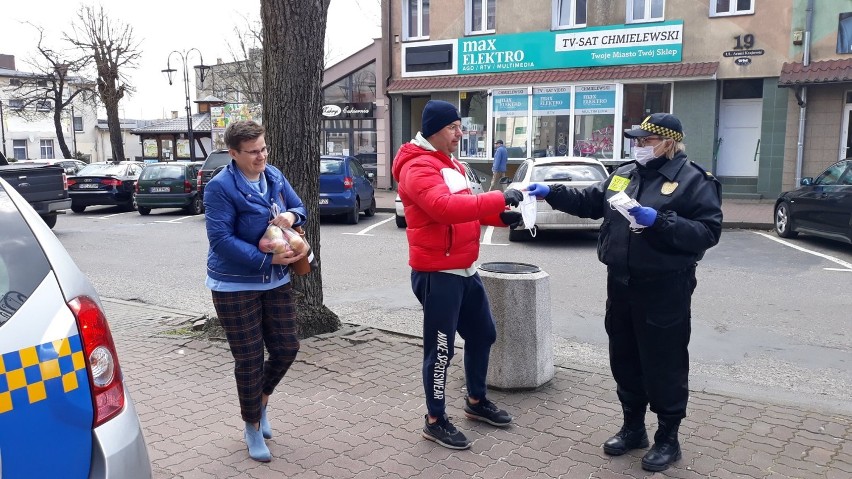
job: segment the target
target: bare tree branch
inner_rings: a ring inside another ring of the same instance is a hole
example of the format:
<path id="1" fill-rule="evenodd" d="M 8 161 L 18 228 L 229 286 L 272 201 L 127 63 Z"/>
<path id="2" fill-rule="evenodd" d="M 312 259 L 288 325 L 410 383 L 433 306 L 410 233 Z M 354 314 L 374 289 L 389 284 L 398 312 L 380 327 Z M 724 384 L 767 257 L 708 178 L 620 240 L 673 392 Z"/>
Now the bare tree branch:
<path id="1" fill-rule="evenodd" d="M 133 29 L 130 25 L 111 20 L 102 6 L 98 7 L 84 5 L 79 8 L 77 22 L 72 25 L 72 34 L 66 34 L 65 38 L 83 52 L 87 53 L 93 61 L 97 72 L 97 92 L 106 109 L 112 150 L 112 158 L 116 161 L 125 160 L 124 146 L 122 140 L 118 104 L 124 96 L 134 91 L 126 71 L 136 68 L 141 55 L 140 44 L 134 40 Z"/>

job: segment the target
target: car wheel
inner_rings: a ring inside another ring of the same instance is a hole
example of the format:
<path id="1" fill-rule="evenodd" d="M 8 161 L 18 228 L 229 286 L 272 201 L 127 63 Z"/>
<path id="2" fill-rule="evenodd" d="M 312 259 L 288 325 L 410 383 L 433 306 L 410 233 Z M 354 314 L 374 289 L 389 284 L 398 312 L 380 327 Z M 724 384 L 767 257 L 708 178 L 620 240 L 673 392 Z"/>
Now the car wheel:
<path id="1" fill-rule="evenodd" d="M 138 206 L 136 210 L 140 213 L 138 214 L 145 216 L 150 214 L 151 210 L 151 208 L 142 206 Z"/>
<path id="2" fill-rule="evenodd" d="M 792 230 L 792 219 L 790 213 L 789 204 L 786 202 L 781 202 L 776 206 L 775 211 L 774 220 L 776 233 L 781 237 L 786 238 L 795 238 L 799 234 Z"/>
<path id="3" fill-rule="evenodd" d="M 77 205 L 72 203 L 71 210 L 76 213 L 81 213 L 85 211 L 86 207 L 86 206 L 81 205 Z"/>
<path id="4" fill-rule="evenodd" d="M 406 228 L 407 224 L 406 220 L 404 216 L 395 215 L 395 219 L 397 227 L 400 228 Z"/>
<path id="5" fill-rule="evenodd" d="M 364 211 L 366 217 L 372 217 L 375 215 L 377 206 L 375 197 L 373 197 L 369 208 Z"/>
<path id="6" fill-rule="evenodd" d="M 201 214 L 203 210 L 203 203 L 202 199 L 200 195 L 196 195 L 193 199 L 192 202 L 188 208 L 189 213 L 195 215 Z"/>
<path id="7" fill-rule="evenodd" d="M 56 224 L 57 220 L 57 215 L 55 214 L 51 214 L 49 215 L 45 215 L 41 216 L 47 226 L 52 229 Z"/>
<path id="8" fill-rule="evenodd" d="M 360 212 L 360 202 L 356 199 L 353 210 L 346 214 L 346 222 L 349 224 L 356 224 L 359 222 Z"/>
<path id="9" fill-rule="evenodd" d="M 509 229 L 509 240 L 513 242 L 521 242 L 528 241 L 532 239 L 532 237 L 528 229 L 524 228 L 525 229 L 518 228 L 514 229 Z"/>
<path id="10" fill-rule="evenodd" d="M 135 192 L 132 196 L 130 201 L 124 205 L 124 209 L 127 211 L 134 211 L 138 209 L 136 195 Z"/>

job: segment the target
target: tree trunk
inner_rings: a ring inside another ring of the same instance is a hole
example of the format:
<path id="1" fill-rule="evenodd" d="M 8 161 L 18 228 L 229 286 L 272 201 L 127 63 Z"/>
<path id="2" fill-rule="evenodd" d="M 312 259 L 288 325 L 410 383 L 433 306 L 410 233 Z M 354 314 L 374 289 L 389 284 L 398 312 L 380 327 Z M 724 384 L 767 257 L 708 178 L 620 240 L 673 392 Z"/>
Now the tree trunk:
<path id="1" fill-rule="evenodd" d="M 61 120 L 61 114 L 63 110 L 59 108 L 60 103 L 53 103 L 57 105 L 54 109 L 53 121 L 56 134 L 60 149 L 62 153 L 62 158 L 68 159 L 77 157 L 71 153 L 67 145 L 65 138 Z M 72 119 L 72 132 L 73 130 L 73 117 Z"/>
<path id="2" fill-rule="evenodd" d="M 263 64 L 263 122 L 267 130 L 266 138 L 270 151 L 270 163 L 280 168 L 305 204 L 309 219 L 305 226 L 306 237 L 318 259 L 322 259 L 318 209 L 319 185 L 320 129 L 324 41 L 329 0 L 261 0 L 264 45 Z M 301 294 L 297 295 L 300 329 L 303 338 L 340 329 L 339 318 L 323 304 L 321 267 L 302 277 L 292 277 L 294 286 Z"/>
<path id="3" fill-rule="evenodd" d="M 111 148 L 113 161 L 124 161 L 125 157 L 118 106 L 118 101 L 106 103 L 105 104 L 107 115 L 107 121 L 110 137 Z"/>

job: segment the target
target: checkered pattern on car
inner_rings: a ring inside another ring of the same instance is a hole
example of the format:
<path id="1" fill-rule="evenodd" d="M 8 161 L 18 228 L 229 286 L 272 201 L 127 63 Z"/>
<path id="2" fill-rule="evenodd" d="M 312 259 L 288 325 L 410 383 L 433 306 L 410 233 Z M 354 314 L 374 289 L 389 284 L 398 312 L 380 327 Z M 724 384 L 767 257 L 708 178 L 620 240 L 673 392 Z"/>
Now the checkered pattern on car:
<path id="1" fill-rule="evenodd" d="M 80 381 L 87 381 L 86 365 L 79 335 L 72 336 L 0 355 L 0 415 L 47 399 L 53 395 L 65 394 L 80 388 Z"/>

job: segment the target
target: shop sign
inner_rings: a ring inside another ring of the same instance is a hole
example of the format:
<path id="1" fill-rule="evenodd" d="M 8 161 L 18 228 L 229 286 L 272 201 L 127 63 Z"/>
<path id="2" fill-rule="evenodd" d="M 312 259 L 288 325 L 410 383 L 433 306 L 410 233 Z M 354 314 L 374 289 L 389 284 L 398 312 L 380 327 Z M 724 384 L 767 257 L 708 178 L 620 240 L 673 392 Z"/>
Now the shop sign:
<path id="1" fill-rule="evenodd" d="M 569 115 L 571 107 L 570 91 L 569 87 L 543 87 L 533 89 L 533 114 L 537 116 Z"/>
<path id="2" fill-rule="evenodd" d="M 457 56 L 458 74 L 469 74 L 548 69 L 678 62 L 682 61 L 683 20 L 675 20 L 649 25 L 628 25 L 592 27 L 564 32 L 542 31 L 458 39 Z"/>
<path id="3" fill-rule="evenodd" d="M 581 115 L 600 114 L 615 114 L 615 97 L 616 89 L 615 85 L 592 85 L 590 86 L 577 86 L 575 90 L 575 114 Z"/>
<path id="4" fill-rule="evenodd" d="M 521 89 L 493 90 L 493 106 L 494 116 L 503 117 L 525 117 L 528 115 L 529 103 L 529 96 L 526 88 Z"/>
<path id="5" fill-rule="evenodd" d="M 321 113 L 323 117 L 330 118 L 357 118 L 372 117 L 373 111 L 373 103 L 345 103 L 341 104 L 327 104 L 322 106 Z"/>

